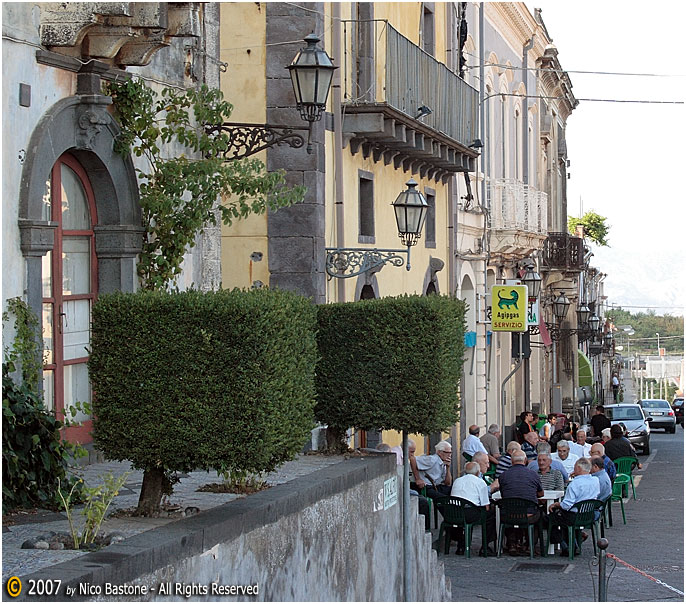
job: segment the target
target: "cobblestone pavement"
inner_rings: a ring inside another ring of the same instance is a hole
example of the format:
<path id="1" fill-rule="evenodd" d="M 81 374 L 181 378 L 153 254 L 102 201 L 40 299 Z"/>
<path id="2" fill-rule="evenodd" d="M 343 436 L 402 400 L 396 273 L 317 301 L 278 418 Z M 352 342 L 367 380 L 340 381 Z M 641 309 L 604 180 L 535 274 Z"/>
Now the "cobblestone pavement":
<path id="1" fill-rule="evenodd" d="M 3 528 L 2 543 L 2 579 L 3 585 L 7 578 L 16 575 L 21 576 L 86 554 L 82 551 L 21 549 L 21 544 L 26 540 L 53 532 L 69 532 L 69 525 L 65 514 L 40 511 L 37 515 L 17 519 L 17 524 Z M 174 485 L 174 492 L 167 503 L 178 507 L 183 510 L 188 507 L 197 507 L 202 511 L 228 502 L 243 495 L 197 492 L 198 488 L 209 483 L 222 482 L 214 472 L 199 471 L 179 475 L 180 481 Z M 84 478 L 85 484 L 96 485 L 102 482 L 100 477 L 110 472 L 117 476 L 130 472 L 122 489 L 111 505 L 110 511 L 131 508 L 137 504 L 143 477 L 143 471 L 132 470 L 128 462 L 109 462 L 80 467 L 74 473 Z M 264 477 L 267 483 L 273 486 L 291 481 L 343 460 L 343 456 L 300 455 L 294 460 L 283 464 L 280 468 Z M 100 530 L 105 533 L 118 532 L 127 537 L 176 521 L 179 517 L 155 518 L 106 518 Z M 75 515 L 78 522 L 82 524 L 81 506 L 77 506 Z"/>

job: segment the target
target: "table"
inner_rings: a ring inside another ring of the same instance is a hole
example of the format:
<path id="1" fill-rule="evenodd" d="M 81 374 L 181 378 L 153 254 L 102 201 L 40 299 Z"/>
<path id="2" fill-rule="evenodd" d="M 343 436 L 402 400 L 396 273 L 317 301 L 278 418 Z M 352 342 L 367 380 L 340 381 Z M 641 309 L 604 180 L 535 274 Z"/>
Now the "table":
<path id="1" fill-rule="evenodd" d="M 546 502 L 546 511 L 548 511 L 553 503 L 562 499 L 564 495 L 564 490 L 544 490 L 543 497 L 538 500 Z M 500 530 L 500 519 L 499 506 L 496 506 L 496 538 Z M 497 491 L 491 495 L 491 499 L 496 502 L 502 499 L 501 491 Z M 550 544 L 548 555 L 554 555 L 554 544 Z"/>

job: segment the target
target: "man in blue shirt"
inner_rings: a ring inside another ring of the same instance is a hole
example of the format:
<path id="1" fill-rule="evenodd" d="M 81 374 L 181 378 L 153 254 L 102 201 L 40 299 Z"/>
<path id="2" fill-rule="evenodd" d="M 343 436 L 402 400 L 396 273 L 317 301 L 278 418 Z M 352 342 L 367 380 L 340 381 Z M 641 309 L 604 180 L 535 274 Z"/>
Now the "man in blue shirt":
<path id="1" fill-rule="evenodd" d="M 568 545 L 566 541 L 567 532 L 563 529 L 573 524 L 576 517 L 576 503 L 587 500 L 598 500 L 600 489 L 599 480 L 590 474 L 591 468 L 591 461 L 587 458 L 579 458 L 575 464 L 574 469 L 574 480 L 570 482 L 562 502 L 551 504 L 550 513 L 553 525 L 563 527 L 561 541 L 561 549 L 563 557 L 568 555 Z M 575 555 L 579 550 L 579 537 L 575 534 Z"/>
<path id="2" fill-rule="evenodd" d="M 604 501 L 612 494 L 612 485 L 609 477 L 604 468 L 604 460 L 599 457 L 596 457 L 591 460 L 592 464 L 592 475 L 598 479 L 600 489 L 598 497 L 599 501 Z"/>
<path id="3" fill-rule="evenodd" d="M 594 443 L 591 448 L 591 460 L 595 457 L 599 457 L 603 460 L 605 469 L 612 483 L 616 475 L 616 467 L 614 463 L 605 455 L 605 447 L 600 443 Z"/>

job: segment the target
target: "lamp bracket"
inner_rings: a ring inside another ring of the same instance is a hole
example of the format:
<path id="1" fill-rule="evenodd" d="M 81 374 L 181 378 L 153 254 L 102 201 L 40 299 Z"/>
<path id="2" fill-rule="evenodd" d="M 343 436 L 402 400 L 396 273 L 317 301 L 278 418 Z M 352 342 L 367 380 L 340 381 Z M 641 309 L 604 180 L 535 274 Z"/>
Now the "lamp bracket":
<path id="1" fill-rule="evenodd" d="M 225 160 L 230 161 L 248 157 L 273 146 L 287 144 L 293 148 L 301 148 L 305 142 L 305 138 L 296 131 L 308 131 L 309 127 L 297 127 L 268 124 L 234 123 L 226 122 L 219 126 L 214 126 L 208 129 L 208 133 L 220 132 L 227 136 L 227 148 L 223 152 Z"/>
<path id="2" fill-rule="evenodd" d="M 401 255 L 406 254 L 408 258 L 407 270 L 410 270 L 409 259 L 409 248 L 405 250 L 401 249 L 334 248 L 326 248 L 326 271 L 330 278 L 347 278 L 354 277 L 376 268 L 380 268 L 388 263 L 398 267 L 403 266 L 405 260 Z"/>
<path id="3" fill-rule="evenodd" d="M 585 341 L 591 338 L 594 333 L 590 327 L 585 325 L 581 325 L 576 329 L 561 328 L 555 323 L 550 323 L 546 322 L 546 326 L 553 341 L 559 341 L 570 337 L 577 334 L 579 342 Z"/>

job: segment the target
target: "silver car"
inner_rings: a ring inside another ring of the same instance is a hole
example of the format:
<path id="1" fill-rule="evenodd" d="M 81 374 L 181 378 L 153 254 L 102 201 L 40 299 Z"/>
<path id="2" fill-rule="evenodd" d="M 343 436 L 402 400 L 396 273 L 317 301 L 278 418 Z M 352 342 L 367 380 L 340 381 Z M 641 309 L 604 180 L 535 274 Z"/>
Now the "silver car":
<path id="1" fill-rule="evenodd" d="M 638 401 L 647 417 L 654 418 L 650 425 L 651 429 L 658 428 L 664 428 L 666 433 L 675 433 L 676 427 L 676 418 L 674 410 L 667 400 L 661 399 L 644 399 Z"/>

